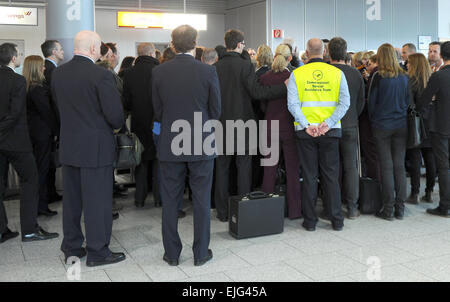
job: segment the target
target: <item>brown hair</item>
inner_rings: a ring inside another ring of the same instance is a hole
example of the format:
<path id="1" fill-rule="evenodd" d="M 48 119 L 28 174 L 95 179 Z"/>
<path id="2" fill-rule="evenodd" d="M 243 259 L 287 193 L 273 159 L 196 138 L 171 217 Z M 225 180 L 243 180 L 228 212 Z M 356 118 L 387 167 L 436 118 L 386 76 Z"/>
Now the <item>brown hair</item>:
<path id="1" fill-rule="evenodd" d="M 401 68 L 397 59 L 396 51 L 391 44 L 385 43 L 378 48 L 377 55 L 378 70 L 380 75 L 384 78 L 394 78 L 405 73 L 403 69 Z"/>
<path id="2" fill-rule="evenodd" d="M 426 57 L 421 53 L 417 53 L 409 56 L 408 59 L 408 66 L 409 64 L 408 72 L 413 86 L 418 88 L 420 92 L 426 88 L 428 81 L 431 76 L 432 72 L 430 65 Z"/>
<path id="3" fill-rule="evenodd" d="M 257 50 L 256 60 L 257 64 L 256 64 L 258 69 L 259 68 L 265 65 L 270 66 L 272 65 L 273 61 L 273 56 L 272 51 L 270 47 L 266 45 L 260 45 Z"/>
<path id="4" fill-rule="evenodd" d="M 374 63 L 377 63 L 377 55 L 375 54 L 373 55 L 369 58 L 369 62 L 370 61 Z"/>
<path id="5" fill-rule="evenodd" d="M 26 80 L 26 87 L 28 92 L 30 87 L 37 85 L 42 86 L 45 80 L 44 73 L 43 74 L 44 66 L 44 60 L 41 56 L 32 55 L 25 58 L 23 68 L 23 75 Z"/>
<path id="6" fill-rule="evenodd" d="M 289 57 L 292 55 L 290 49 L 287 45 L 283 44 L 282 44 L 277 47 L 274 59 L 272 66 L 272 69 L 274 73 L 282 72 L 288 65 L 289 63 Z"/>

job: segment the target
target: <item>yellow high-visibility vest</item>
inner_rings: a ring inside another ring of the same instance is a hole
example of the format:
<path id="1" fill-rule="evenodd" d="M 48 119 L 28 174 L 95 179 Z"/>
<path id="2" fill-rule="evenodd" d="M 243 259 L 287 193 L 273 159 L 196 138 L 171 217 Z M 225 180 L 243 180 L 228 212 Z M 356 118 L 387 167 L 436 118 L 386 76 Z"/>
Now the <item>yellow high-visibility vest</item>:
<path id="1" fill-rule="evenodd" d="M 309 124 L 320 124 L 330 117 L 333 113 L 339 101 L 339 94 L 341 78 L 341 70 L 331 65 L 321 62 L 315 62 L 304 65 L 298 68 L 293 71 L 298 91 L 299 100 L 302 106 L 301 109 L 305 117 Z M 294 122 L 294 125 L 299 125 L 298 123 Z"/>

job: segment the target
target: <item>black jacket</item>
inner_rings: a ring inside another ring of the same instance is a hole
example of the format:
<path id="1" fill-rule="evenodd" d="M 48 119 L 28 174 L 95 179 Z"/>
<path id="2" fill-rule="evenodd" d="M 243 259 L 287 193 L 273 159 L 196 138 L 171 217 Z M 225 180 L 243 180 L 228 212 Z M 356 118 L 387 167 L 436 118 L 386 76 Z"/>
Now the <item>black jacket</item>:
<path id="1" fill-rule="evenodd" d="M 196 60 L 193 56 L 185 54 L 179 54 L 173 59 L 158 66 L 153 69 L 152 84 L 152 98 L 154 110 L 154 119 L 161 123 L 161 133 L 158 141 L 157 152 L 159 161 L 176 162 L 188 162 L 213 159 L 217 154 L 208 155 L 204 153 L 202 146 L 205 139 L 212 134 L 209 132 L 203 132 L 203 127 L 208 120 L 218 120 L 220 113 L 220 95 L 218 79 L 215 68 Z M 175 129 L 175 133 L 171 130 L 175 121 L 184 121 L 183 124 L 189 123 L 191 133 L 185 133 L 192 142 L 188 151 L 192 155 L 186 154 L 175 155 L 172 151 L 172 143 L 175 137 L 179 136 L 181 131 L 189 129 Z M 194 115 L 202 113 L 201 127 L 194 124 Z M 196 148 L 199 148 L 201 152 L 195 155 Z M 196 143 L 195 137 L 202 140 Z M 212 145 L 210 141 L 208 145 Z"/>
<path id="2" fill-rule="evenodd" d="M 113 130 L 121 128 L 124 123 L 123 108 L 114 78 L 111 72 L 94 64 L 89 58 L 76 55 L 71 61 L 58 67 L 53 73 L 53 77 L 51 85 L 53 97 L 58 107 L 61 120 L 60 151 L 59 156 L 62 164 L 75 167 L 92 168 L 103 167 L 112 165 L 116 156 L 116 145 Z"/>
<path id="3" fill-rule="evenodd" d="M 47 85 L 50 86 L 52 80 L 52 76 L 53 72 L 57 67 L 50 61 L 46 59 L 45 62 L 45 67 L 44 74 L 46 81 Z"/>
<path id="4" fill-rule="evenodd" d="M 31 152 L 32 148 L 28 132 L 26 106 L 26 81 L 24 77 L 14 72 L 13 70 L 6 66 L 0 66 L 0 122 L 0 150 L 23 152 Z"/>
<path id="5" fill-rule="evenodd" d="M 432 74 L 427 86 L 419 100 L 420 101 L 416 104 L 419 110 L 423 111 L 425 116 L 429 121 L 430 132 L 433 132 L 450 138 L 450 66 L 444 66 L 439 71 Z M 432 101 L 434 95 L 436 97 L 435 101 Z"/>
<path id="6" fill-rule="evenodd" d="M 342 123 L 342 128 L 349 128 L 358 126 L 358 119 L 364 108 L 365 102 L 365 84 L 360 72 L 354 68 L 344 64 L 332 64 L 336 67 L 341 70 L 344 74 L 346 78 L 350 94 L 350 106 L 347 112 L 341 121 Z"/>
<path id="7" fill-rule="evenodd" d="M 136 134 L 144 146 L 145 150 L 142 155 L 145 160 L 150 160 L 155 158 L 156 154 L 155 146 L 153 140 L 152 134 L 153 122 L 152 89 L 151 85 L 152 73 L 153 68 L 159 64 L 158 60 L 149 56 L 139 56 L 136 60 L 135 65 L 125 73 L 124 80 L 124 101 L 125 110 L 131 112 L 131 131 Z"/>
<path id="8" fill-rule="evenodd" d="M 53 111 L 53 116 L 55 116 L 57 125 L 56 126 L 56 132 L 54 132 L 54 136 L 59 136 L 60 121 L 59 117 L 59 113 L 56 105 L 52 97 L 51 92 L 51 85 L 53 72 L 57 67 L 50 61 L 46 59 L 45 61 L 45 65 L 44 76 L 46 80 L 45 83 L 49 91 L 50 103 L 51 110 Z"/>
<path id="9" fill-rule="evenodd" d="M 54 135 L 58 130 L 58 123 L 53 109 L 50 104 L 50 92 L 47 86 L 31 86 L 27 93 L 27 117 L 30 134 L 30 138 L 33 140 L 47 140 Z"/>

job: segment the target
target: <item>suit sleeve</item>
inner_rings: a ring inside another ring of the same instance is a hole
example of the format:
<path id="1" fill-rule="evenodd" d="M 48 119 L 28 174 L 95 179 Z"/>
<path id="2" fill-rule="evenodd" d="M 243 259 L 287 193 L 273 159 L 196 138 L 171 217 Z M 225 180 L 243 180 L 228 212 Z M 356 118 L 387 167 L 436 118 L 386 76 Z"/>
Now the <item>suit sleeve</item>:
<path id="1" fill-rule="evenodd" d="M 378 92 L 378 86 L 379 80 L 378 78 L 379 76 L 377 72 L 374 76 L 370 85 L 368 99 L 368 107 L 369 119 L 371 119 L 377 108 Z"/>
<path id="2" fill-rule="evenodd" d="M 219 82 L 217 73 L 215 69 L 216 68 L 214 68 L 211 73 L 211 84 L 209 90 L 209 97 L 208 104 L 209 118 L 212 119 L 219 119 L 221 112 L 221 95 Z"/>
<path id="3" fill-rule="evenodd" d="M 437 94 L 439 90 L 439 85 L 437 75 L 435 72 L 430 78 L 426 88 L 425 89 L 422 93 L 418 100 L 417 105 L 416 103 L 417 110 L 422 111 L 426 110 L 426 109 L 431 102 L 432 102 L 433 96 Z"/>
<path id="4" fill-rule="evenodd" d="M 14 81 L 14 86 L 11 93 L 10 97 L 10 101 L 9 112 L 8 112 L 0 118 L 0 132 L 3 133 L 8 132 L 16 123 L 21 116 L 22 113 L 26 104 L 26 83 L 25 78 L 21 77 Z"/>
<path id="5" fill-rule="evenodd" d="M 127 112 L 131 111 L 131 100 L 132 96 L 131 91 L 129 85 L 129 79 L 127 75 L 127 73 L 126 72 L 124 77 L 123 84 L 123 102 L 124 110 Z"/>
<path id="6" fill-rule="evenodd" d="M 53 133 L 57 133 L 58 122 L 54 110 L 51 105 L 51 101 L 49 93 L 47 89 L 43 87 L 39 87 L 35 89 L 35 95 L 31 98 L 39 114 L 47 125 L 52 131 Z"/>
<path id="7" fill-rule="evenodd" d="M 282 84 L 273 86 L 263 86 L 258 82 L 256 74 L 253 68 L 252 64 L 248 63 L 243 72 L 242 76 L 242 80 L 249 94 L 253 99 L 260 100 L 266 100 L 282 98 L 287 96 L 287 90 L 286 85 Z"/>
<path id="8" fill-rule="evenodd" d="M 365 91 L 365 85 L 364 80 L 360 73 L 358 72 L 360 82 L 360 86 L 359 91 L 357 102 L 357 115 L 359 116 L 363 112 L 365 105 L 366 100 Z"/>
<path id="9" fill-rule="evenodd" d="M 159 89 L 158 81 L 158 77 L 156 73 L 154 72 L 152 76 L 152 101 L 154 112 L 154 121 L 160 123 L 162 119 L 162 101 L 160 97 L 158 87 Z"/>
<path id="10" fill-rule="evenodd" d="M 105 76 L 97 86 L 97 91 L 100 104 L 103 113 L 105 118 L 110 125 L 112 129 L 116 130 L 121 128 L 124 124 L 124 118 L 123 107 L 121 101 L 120 95 L 117 88 L 112 72 L 106 72 Z"/>

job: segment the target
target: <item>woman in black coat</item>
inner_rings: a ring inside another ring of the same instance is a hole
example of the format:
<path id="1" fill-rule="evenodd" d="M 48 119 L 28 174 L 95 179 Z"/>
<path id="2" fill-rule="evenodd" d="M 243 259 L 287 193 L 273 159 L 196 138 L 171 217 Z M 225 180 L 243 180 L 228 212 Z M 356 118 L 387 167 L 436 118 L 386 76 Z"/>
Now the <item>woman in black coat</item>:
<path id="1" fill-rule="evenodd" d="M 45 79 L 44 74 L 44 60 L 39 56 L 29 56 L 24 60 L 23 74 L 27 82 L 27 118 L 29 133 L 33 148 L 33 152 L 37 165 L 39 177 L 39 203 L 38 212 L 40 215 L 53 216 L 58 213 L 49 209 L 48 205 L 49 199 L 47 186 L 47 182 L 50 165 L 52 160 L 52 146 L 53 138 L 57 132 L 58 123 L 55 111 L 50 102 L 50 94 L 48 88 L 44 84 Z"/>

